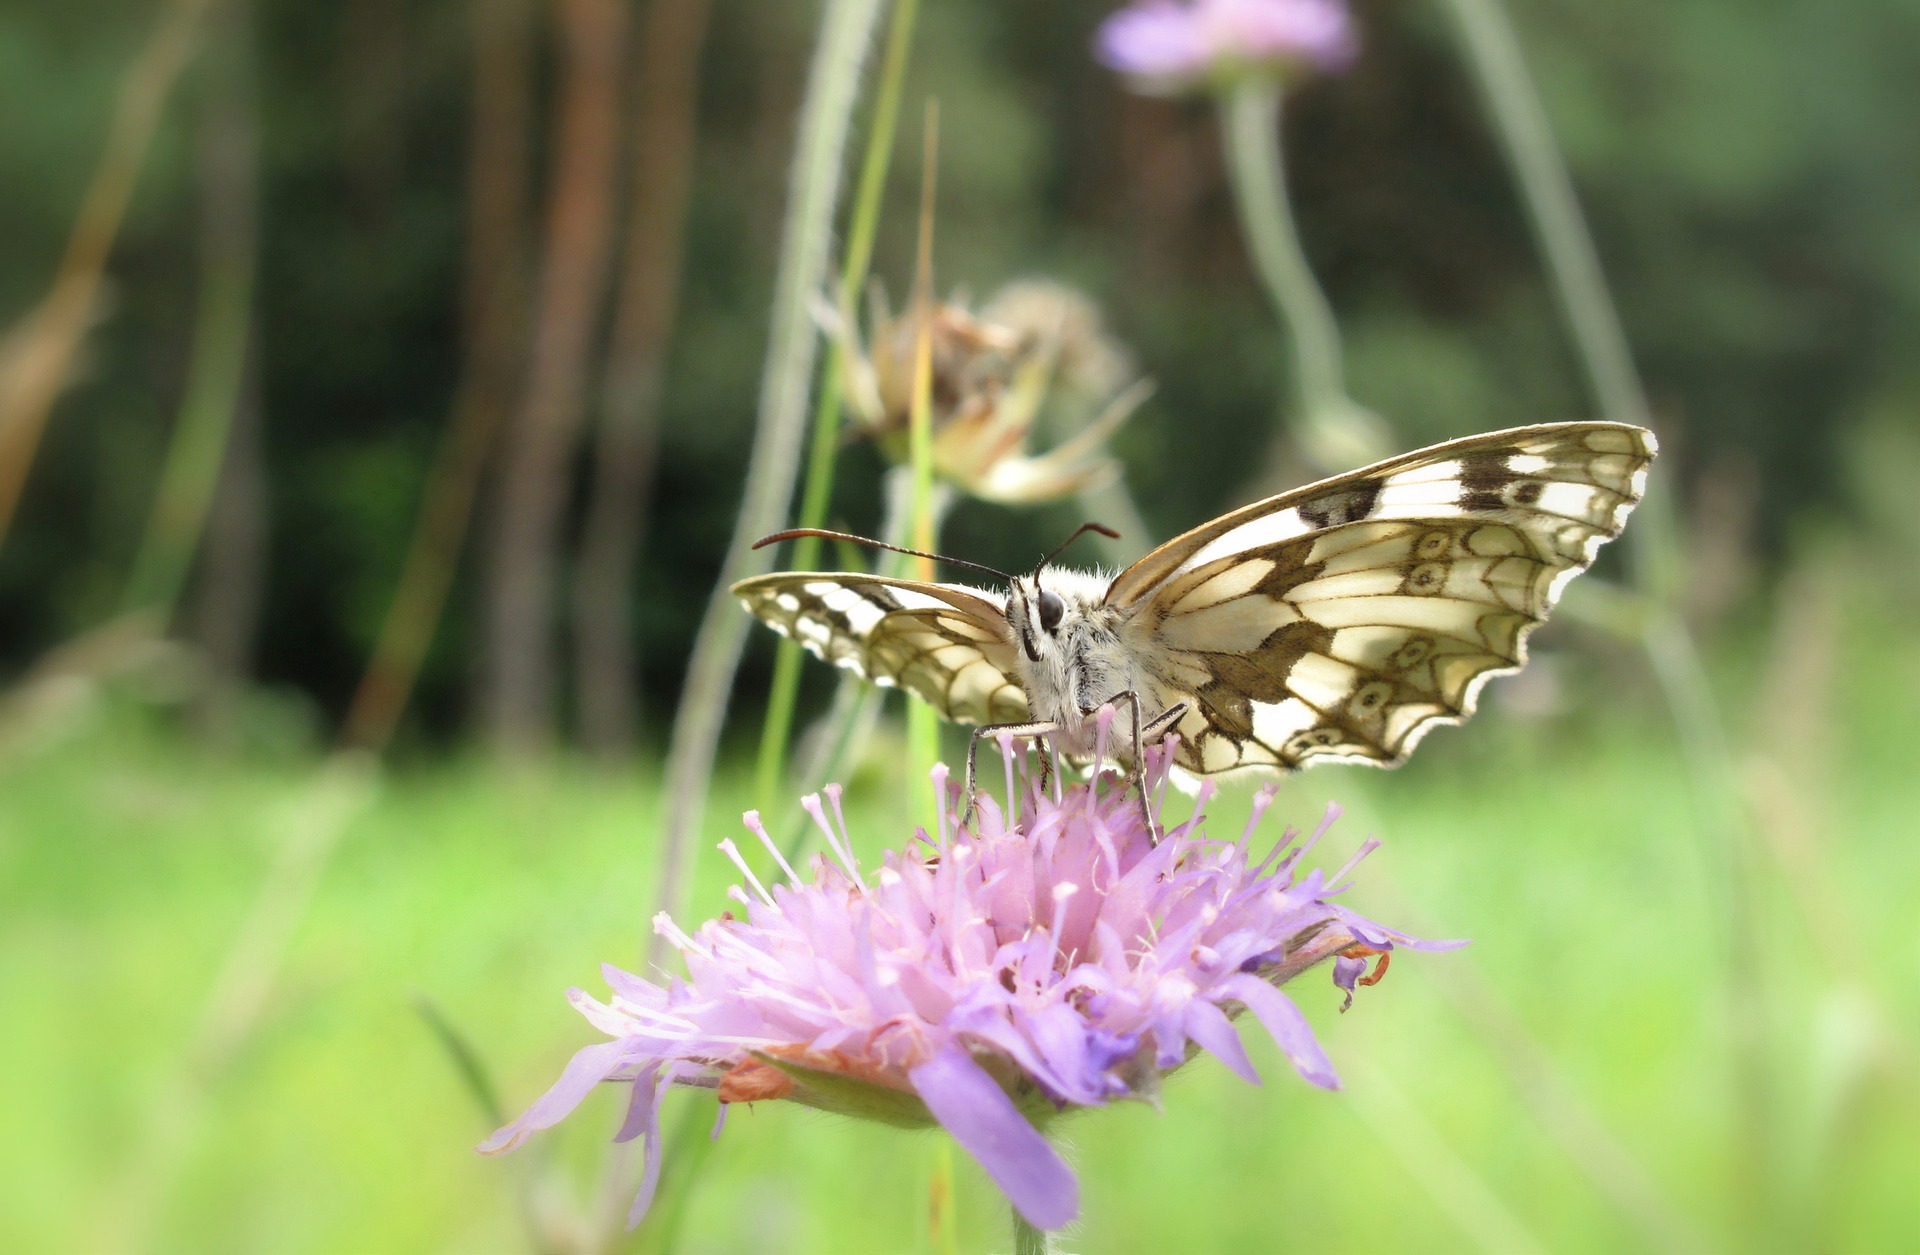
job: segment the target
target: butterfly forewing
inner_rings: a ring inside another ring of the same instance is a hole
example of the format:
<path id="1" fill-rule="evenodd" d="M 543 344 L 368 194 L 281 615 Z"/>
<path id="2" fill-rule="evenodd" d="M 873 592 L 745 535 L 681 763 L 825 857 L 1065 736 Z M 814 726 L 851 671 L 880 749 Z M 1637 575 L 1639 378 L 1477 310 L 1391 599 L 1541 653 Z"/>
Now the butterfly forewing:
<path id="1" fill-rule="evenodd" d="M 1589 565 L 1601 544 L 1617 535 L 1642 491 L 1654 448 L 1651 434 L 1626 425 L 1592 423 L 1523 428 L 1438 446 L 1249 506 L 1166 544 L 1120 575 L 1108 591 L 1107 604 L 1131 609 L 1127 637 L 1158 679 L 1164 704 L 1183 698 L 1191 704 L 1180 724 L 1183 766 L 1207 774 L 1254 764 L 1289 768 L 1316 757 L 1340 757 L 1386 765 L 1399 763 L 1428 728 L 1467 717 L 1485 680 L 1523 665 L 1526 635 L 1549 613 L 1567 579 Z"/>
<path id="2" fill-rule="evenodd" d="M 1256 765 L 1287 769 L 1327 756 L 1384 765 L 1398 764 L 1430 727 L 1467 718 L 1486 679 L 1523 665 L 1528 634 L 1549 614 L 1567 580 L 1588 566 L 1640 498 L 1655 448 L 1651 433 L 1619 423 L 1570 423 L 1515 429 L 1436 446 L 1247 506 L 1163 545 L 1120 574 L 1104 591 L 1076 592 L 1065 572 L 1051 572 L 1052 584 L 1088 609 L 1076 628 L 1016 643 L 1004 596 L 959 586 L 850 574 L 783 573 L 745 581 L 734 588 L 750 611 L 819 656 L 879 684 L 906 686 L 955 722 L 1012 723 L 1039 716 L 1074 734 L 1087 710 L 1133 686 L 1149 719 L 1182 702 L 1180 763 L 1203 775 Z"/>
<path id="3" fill-rule="evenodd" d="M 782 634 L 795 639 L 811 653 L 879 685 L 905 687 L 931 703 L 945 718 L 962 723 L 1018 722 L 1027 719 L 1027 702 L 1014 677 L 1013 644 L 999 596 L 963 586 L 925 583 L 846 573 L 783 573 L 742 581 L 732 589 L 748 610 Z"/>

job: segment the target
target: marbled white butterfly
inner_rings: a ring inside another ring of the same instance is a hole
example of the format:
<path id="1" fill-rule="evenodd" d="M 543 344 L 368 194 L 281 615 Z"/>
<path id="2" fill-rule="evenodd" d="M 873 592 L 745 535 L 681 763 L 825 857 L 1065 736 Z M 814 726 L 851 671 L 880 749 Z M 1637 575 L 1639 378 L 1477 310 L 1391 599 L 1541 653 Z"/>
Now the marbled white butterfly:
<path id="1" fill-rule="evenodd" d="M 1516 428 L 1437 445 L 1247 505 L 1162 545 L 1112 578 L 1042 565 L 1017 577 L 963 562 L 1006 581 L 1003 591 L 851 573 L 778 572 L 742 581 L 732 589 L 752 613 L 814 654 L 879 685 L 904 687 L 977 733 L 1052 734 L 1060 751 L 1083 761 L 1094 753 L 1092 715 L 1110 702 L 1129 716 L 1115 722 L 1110 751 L 1139 770 L 1135 745 L 1171 730 L 1179 732 L 1178 765 L 1201 775 L 1255 766 L 1287 770 L 1325 758 L 1397 766 L 1431 727 L 1466 720 L 1485 681 L 1523 666 L 1528 633 L 1545 620 L 1566 583 L 1620 532 L 1643 491 L 1656 446 L 1652 432 L 1621 423 L 1579 422 Z M 969 753 L 967 797 L 973 797 L 973 754 Z"/>

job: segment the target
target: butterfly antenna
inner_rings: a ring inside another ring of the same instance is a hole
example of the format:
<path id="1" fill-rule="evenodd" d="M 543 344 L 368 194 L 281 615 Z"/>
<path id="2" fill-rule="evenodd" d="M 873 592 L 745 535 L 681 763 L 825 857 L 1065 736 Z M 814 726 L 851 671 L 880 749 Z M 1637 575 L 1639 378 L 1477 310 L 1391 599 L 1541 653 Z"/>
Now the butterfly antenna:
<path id="1" fill-rule="evenodd" d="M 761 538 L 750 547 L 756 550 L 769 545 L 792 539 L 811 537 L 847 542 L 972 569 L 1011 583 L 1015 577 L 991 567 L 961 559 L 952 558 L 916 549 L 907 548 L 882 541 L 849 533 L 813 528 L 802 528 L 778 532 Z"/>
<path id="2" fill-rule="evenodd" d="M 1119 539 L 1120 533 L 1098 522 L 1086 522 L 1042 560 L 1036 569 L 1035 573 L 1045 569 L 1063 552 L 1082 536 L 1089 532 L 1095 532 L 1110 539 Z"/>

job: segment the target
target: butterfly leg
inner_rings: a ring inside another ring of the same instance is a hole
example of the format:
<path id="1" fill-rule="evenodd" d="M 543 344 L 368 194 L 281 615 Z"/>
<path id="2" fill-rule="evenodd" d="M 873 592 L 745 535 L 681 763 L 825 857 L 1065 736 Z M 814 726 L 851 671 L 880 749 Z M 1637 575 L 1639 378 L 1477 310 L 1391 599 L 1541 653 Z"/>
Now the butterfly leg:
<path id="1" fill-rule="evenodd" d="M 1188 710 L 1189 704 L 1184 701 L 1179 701 L 1148 721 L 1143 734 L 1149 739 L 1156 739 L 1172 729 Z"/>
<path id="2" fill-rule="evenodd" d="M 1161 835 L 1149 807 L 1149 790 L 1145 776 L 1144 747 L 1146 738 L 1162 735 L 1174 726 L 1187 710 L 1187 702 L 1178 702 L 1142 724 L 1140 699 L 1135 691 L 1127 690 L 1115 695 L 1107 704 L 1117 706 L 1124 701 L 1130 712 L 1133 753 L 1129 780 L 1137 793 L 1151 842 L 1157 844 Z"/>
<path id="3" fill-rule="evenodd" d="M 1053 788 L 1054 765 L 1055 755 L 1053 744 L 1049 741 L 1042 740 L 1038 746 L 1040 771 L 1040 790 L 1043 795 L 1051 793 Z"/>
<path id="4" fill-rule="evenodd" d="M 1050 721 L 1025 722 L 985 725 L 975 728 L 969 741 L 964 781 L 964 807 L 960 820 L 962 827 L 971 821 L 976 804 L 976 762 L 978 748 L 984 739 L 1005 733 L 1015 737 L 1040 737 L 1059 731 L 1058 725 Z"/>
<path id="5" fill-rule="evenodd" d="M 1157 844 L 1161 834 L 1155 824 L 1148 802 L 1148 792 L 1144 768 L 1144 754 L 1142 750 L 1142 726 L 1140 698 L 1133 690 L 1126 690 L 1112 696 L 1105 704 L 1118 708 L 1124 703 L 1130 715 L 1131 728 L 1132 761 L 1128 773 L 1129 782 L 1137 793 L 1144 821 L 1152 844 Z M 1086 717 L 1092 718 L 1098 710 L 1085 712 Z M 1095 771 L 1099 771 L 1100 763 L 1095 763 Z"/>

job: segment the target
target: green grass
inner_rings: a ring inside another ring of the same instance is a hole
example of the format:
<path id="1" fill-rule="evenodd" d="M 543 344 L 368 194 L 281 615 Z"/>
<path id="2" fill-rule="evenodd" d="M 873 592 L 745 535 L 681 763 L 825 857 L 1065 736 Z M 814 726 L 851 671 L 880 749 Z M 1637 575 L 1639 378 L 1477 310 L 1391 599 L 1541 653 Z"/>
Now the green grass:
<path id="1" fill-rule="evenodd" d="M 1621 1199 L 1631 1177 L 1707 1246 L 1897 1250 L 1920 1244 L 1920 1109 L 1912 1063 L 1920 1022 L 1919 843 L 1915 842 L 1920 661 L 1893 618 L 1851 626 L 1830 720 L 1807 730 L 1809 755 L 1775 772 L 1811 818 L 1798 832 L 1861 950 L 1838 968 L 1812 944 L 1837 924 L 1804 909 L 1805 867 L 1787 877 L 1768 846 L 1753 850 L 1764 1000 L 1733 1009 L 1758 1017 L 1767 1101 L 1743 1101 L 1730 1038 L 1720 869 L 1693 836 L 1685 779 L 1656 716 L 1630 713 L 1581 732 L 1489 714 L 1468 731 L 1439 734 L 1401 774 L 1319 770 L 1290 783 L 1277 813 L 1310 823 L 1329 794 L 1354 804 L 1326 854 L 1337 862 L 1370 830 L 1389 842 L 1360 873 L 1354 904 L 1410 931 L 1475 939 L 1461 954 L 1406 956 L 1344 1016 L 1322 973 L 1293 987 L 1349 1087 L 1325 1094 L 1295 1079 L 1264 1040 L 1252 1052 L 1268 1084 L 1253 1090 L 1204 1059 L 1169 1084 L 1162 1113 L 1136 1105 L 1078 1116 L 1065 1127 L 1085 1202 L 1068 1250 L 1476 1250 L 1522 1242 L 1570 1252 L 1650 1248 L 1657 1238 Z M 653 787 L 568 765 L 511 775 L 472 760 L 395 772 L 345 831 L 252 1034 L 211 1081 L 153 1228 L 158 1249 L 200 1252 L 526 1250 L 516 1190 L 534 1168 L 549 1206 L 586 1191 L 616 1116 L 612 1093 L 513 1159 L 482 1160 L 470 1148 L 488 1129 L 412 1002 L 424 992 L 477 1044 L 515 1111 L 548 1085 L 572 1050 L 596 1037 L 560 998 L 569 984 L 599 989 L 598 961 L 637 962 L 651 906 Z M 89 1249 L 124 1229 L 136 1190 L 128 1162 L 200 1016 L 216 970 L 313 776 L 311 762 L 229 762 L 197 755 L 134 720 L 113 719 L 0 764 L 0 1111 L 0 1248 Z M 691 1200 L 684 1250 L 923 1251 L 931 1139 L 765 1104 L 734 1111 Z M 849 794 L 863 855 L 903 840 L 910 785 L 872 765 Z M 1003 1205 L 964 1155 L 958 1159 L 962 1250 L 1005 1249 Z M 718 786 L 699 860 L 698 915 L 721 909 L 725 863 L 709 849 L 747 801 L 744 768 Z M 1214 808 L 1237 831 L 1246 788 Z"/>

